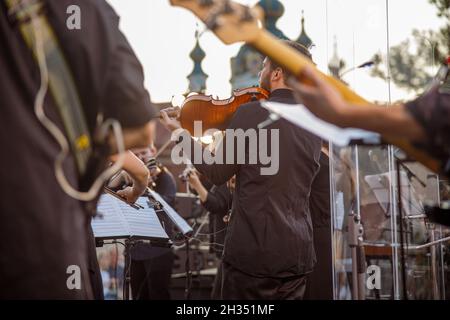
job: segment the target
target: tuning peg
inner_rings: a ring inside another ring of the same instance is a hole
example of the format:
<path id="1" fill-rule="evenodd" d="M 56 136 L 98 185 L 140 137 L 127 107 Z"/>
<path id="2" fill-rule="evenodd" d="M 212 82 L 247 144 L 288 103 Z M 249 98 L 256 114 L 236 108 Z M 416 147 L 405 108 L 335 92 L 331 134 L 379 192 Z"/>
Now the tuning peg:
<path id="1" fill-rule="evenodd" d="M 215 0 L 199 0 L 199 2 L 200 6 L 204 7 L 208 7 L 212 5 L 213 5 L 214 1 Z"/>
<path id="2" fill-rule="evenodd" d="M 215 13 L 209 17 L 205 23 L 207 28 L 213 31 L 219 26 L 218 21 L 218 15 L 219 17 L 220 13 Z"/>
<path id="3" fill-rule="evenodd" d="M 229 14 L 233 12 L 234 10 L 232 6 L 231 5 L 229 0 L 225 0 L 227 1 L 224 1 L 223 6 L 221 10 L 221 13 L 225 14 Z"/>

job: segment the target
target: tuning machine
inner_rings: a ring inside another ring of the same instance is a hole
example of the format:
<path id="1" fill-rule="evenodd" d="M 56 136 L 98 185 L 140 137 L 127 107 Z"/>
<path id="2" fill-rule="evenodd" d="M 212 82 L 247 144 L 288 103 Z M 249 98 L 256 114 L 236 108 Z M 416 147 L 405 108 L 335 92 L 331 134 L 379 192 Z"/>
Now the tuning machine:
<path id="1" fill-rule="evenodd" d="M 243 7 L 243 13 L 241 15 L 240 21 L 242 22 L 246 22 L 253 21 L 254 18 L 251 12 L 250 8 L 246 7 Z"/>
<path id="2" fill-rule="evenodd" d="M 200 6 L 204 7 L 208 7 L 214 4 L 214 0 L 199 0 L 199 2 Z"/>

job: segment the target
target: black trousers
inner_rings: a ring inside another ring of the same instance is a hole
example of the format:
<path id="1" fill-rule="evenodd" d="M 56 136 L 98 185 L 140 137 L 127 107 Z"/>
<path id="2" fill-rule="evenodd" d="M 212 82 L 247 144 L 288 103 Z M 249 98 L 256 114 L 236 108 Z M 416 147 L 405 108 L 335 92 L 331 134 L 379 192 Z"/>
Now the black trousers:
<path id="1" fill-rule="evenodd" d="M 174 256 L 172 252 L 169 252 L 160 256 L 146 260 L 131 260 L 131 289 L 133 300 L 170 300 L 170 295 L 169 288 L 172 271 L 172 268 L 174 260 Z"/>
<path id="2" fill-rule="evenodd" d="M 260 277 L 252 276 L 242 272 L 226 263 L 222 262 L 217 275 L 213 295 L 213 299 L 233 300 L 303 300 L 307 281 L 307 275 L 303 275 L 284 278 Z"/>

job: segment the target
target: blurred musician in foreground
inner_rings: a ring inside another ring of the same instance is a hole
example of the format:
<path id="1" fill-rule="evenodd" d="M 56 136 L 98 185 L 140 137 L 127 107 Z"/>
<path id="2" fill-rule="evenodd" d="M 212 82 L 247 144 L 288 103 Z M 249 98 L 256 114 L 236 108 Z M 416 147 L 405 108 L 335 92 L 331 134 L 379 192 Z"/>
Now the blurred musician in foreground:
<path id="1" fill-rule="evenodd" d="M 55 175 L 55 163 L 61 148 L 36 115 L 34 108 L 41 106 L 44 114 L 64 133 L 59 137 L 70 141 L 70 136 L 64 128 L 67 123 L 61 115 L 57 98 L 66 93 L 69 89 L 64 82 L 51 82 L 58 75 L 53 68 L 60 61 L 66 61 L 68 73 L 61 71 L 68 79 L 72 78 L 81 107 L 90 136 L 95 136 L 98 119 L 117 119 L 123 127 L 125 148 L 142 147 L 149 143 L 151 136 L 148 126 L 156 111 L 143 85 L 144 77 L 142 68 L 127 40 L 119 29 L 119 18 L 107 1 L 73 0 L 49 0 L 45 1 L 21 1 L 20 5 L 15 1 L 0 1 L 0 65 L 1 75 L 0 90 L 2 114 L 0 118 L 0 144 L 8 155 L 0 158 L 0 188 L 2 192 L 0 199 L 0 299 L 89 299 L 93 297 L 89 277 L 91 270 L 88 259 L 93 245 L 89 224 L 95 205 L 87 207 L 85 202 L 73 198 L 64 192 Z M 71 186 L 85 192 L 98 173 L 82 175 L 77 170 L 75 153 L 71 152 L 64 163 L 64 173 Z M 29 37 L 53 33 L 54 37 L 42 39 L 46 44 L 45 59 L 35 59 L 32 50 L 22 36 L 21 27 L 31 25 Z M 67 9 L 74 4 L 82 9 L 82 30 L 70 30 L 67 26 Z M 101 163 L 106 162 L 108 156 L 116 152 L 116 144 L 111 137 L 99 150 Z M 81 280 L 79 290 L 68 287 L 70 266 L 79 266 Z M 49 75 L 51 83 L 59 83 L 62 90 L 54 90 L 45 85 L 45 74 Z M 7 3 L 17 5 L 13 10 L 9 10 Z M 47 60 L 47 68 L 37 61 Z M 45 5 L 40 10 L 39 4 Z"/>
<path id="2" fill-rule="evenodd" d="M 292 81 L 289 82 L 298 92 L 303 104 L 315 115 L 324 120 L 342 127 L 352 127 L 377 132 L 383 135 L 407 139 L 416 144 L 433 156 L 442 161 L 444 165 L 443 172 L 450 176 L 450 80 L 447 73 L 445 80 L 415 100 L 405 103 L 386 108 L 371 104 L 362 107 L 348 104 L 341 96 L 337 90 L 322 79 L 310 68 L 306 68 L 303 74 L 304 78 L 311 79 L 312 85 L 307 85 Z"/>
<path id="3" fill-rule="evenodd" d="M 190 186 L 195 189 L 200 199 L 202 205 L 209 213 L 210 247 L 219 259 L 222 258 L 229 215 L 231 211 L 235 179 L 235 175 L 226 183 L 219 186 L 203 184 L 196 170 L 192 170 L 188 176 Z M 220 299 L 221 275 L 221 267 L 219 266 L 215 280 L 213 290 L 211 294 L 212 299 Z"/>

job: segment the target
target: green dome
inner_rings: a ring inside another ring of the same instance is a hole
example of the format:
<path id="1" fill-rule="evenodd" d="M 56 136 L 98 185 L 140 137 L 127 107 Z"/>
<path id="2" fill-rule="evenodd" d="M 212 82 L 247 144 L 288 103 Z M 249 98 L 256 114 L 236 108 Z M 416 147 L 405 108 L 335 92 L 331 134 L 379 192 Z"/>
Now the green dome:
<path id="1" fill-rule="evenodd" d="M 309 49 L 312 47 L 313 43 L 312 39 L 307 35 L 305 28 L 305 22 L 304 13 L 302 10 L 301 28 L 301 32 L 299 36 L 295 41 L 301 44 L 305 47 Z"/>
<path id="2" fill-rule="evenodd" d="M 269 18 L 276 19 L 276 20 L 281 17 L 284 13 L 284 7 L 280 1 L 276 0 L 262 0 L 258 2 L 258 4 L 264 11 L 266 19 Z"/>

